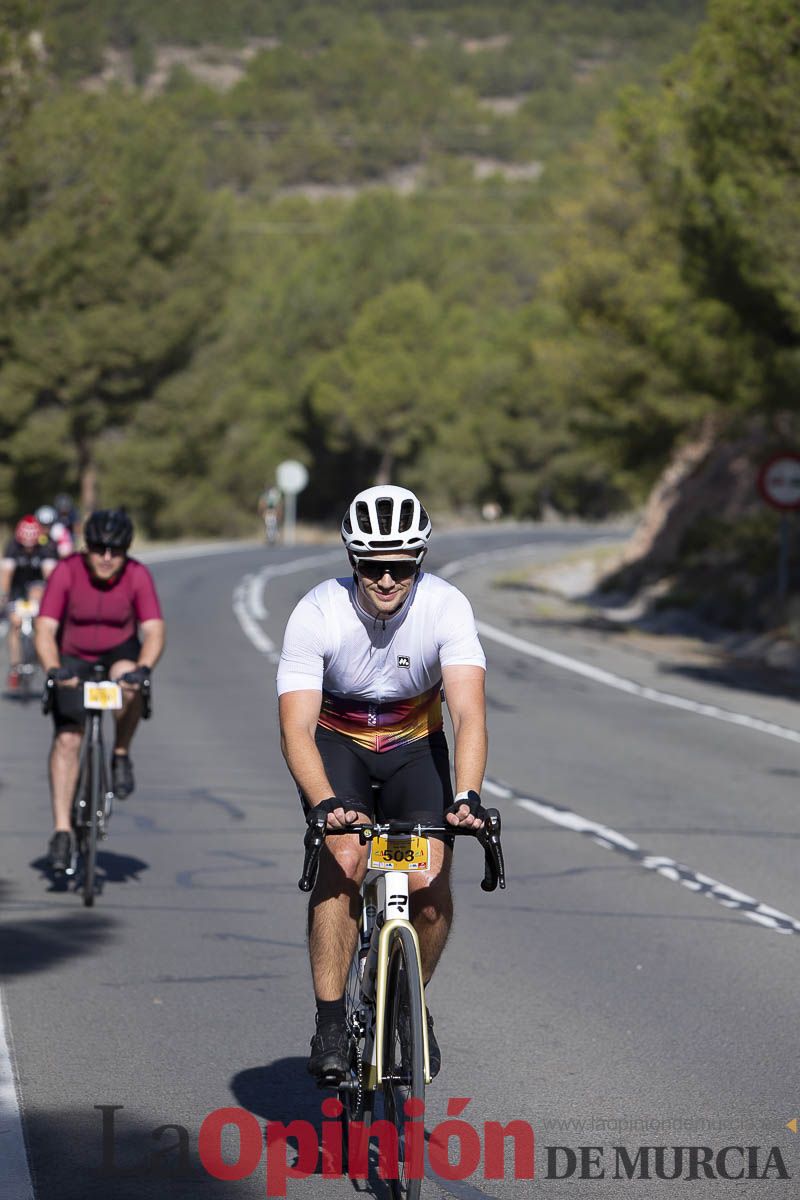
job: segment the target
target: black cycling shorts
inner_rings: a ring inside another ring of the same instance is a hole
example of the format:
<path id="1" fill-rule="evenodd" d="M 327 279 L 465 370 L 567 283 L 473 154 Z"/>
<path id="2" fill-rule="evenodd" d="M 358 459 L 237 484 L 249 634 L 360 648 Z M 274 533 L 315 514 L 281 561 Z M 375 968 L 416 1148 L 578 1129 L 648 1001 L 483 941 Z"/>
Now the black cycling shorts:
<path id="1" fill-rule="evenodd" d="M 136 635 L 122 643 L 103 652 L 94 663 L 76 656 L 62 655 L 61 665 L 72 669 L 75 675 L 82 680 L 91 679 L 95 663 L 101 663 L 107 673 L 117 661 L 129 660 L 136 662 L 141 649 L 141 642 Z M 55 685 L 54 692 L 54 700 L 52 714 L 56 732 L 69 729 L 78 730 L 82 729 L 86 715 L 83 706 L 83 688 L 79 686 L 73 688 Z"/>
<path id="2" fill-rule="evenodd" d="M 318 726 L 315 740 L 335 795 L 347 808 L 347 801 L 354 801 L 374 819 L 442 823 L 444 809 L 453 803 L 448 746 L 444 732 L 440 731 L 391 750 L 380 753 L 363 748 L 345 735 Z M 377 813 L 372 782 L 381 784 Z M 454 838 L 444 834 L 430 835 L 452 846 Z M 310 808 L 305 798 L 301 797 L 306 816 Z"/>

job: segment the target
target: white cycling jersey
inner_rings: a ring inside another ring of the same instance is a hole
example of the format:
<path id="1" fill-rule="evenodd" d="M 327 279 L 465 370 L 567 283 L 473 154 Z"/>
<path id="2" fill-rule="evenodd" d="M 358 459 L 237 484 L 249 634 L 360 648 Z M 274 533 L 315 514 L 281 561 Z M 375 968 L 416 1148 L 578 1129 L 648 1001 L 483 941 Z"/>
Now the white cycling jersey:
<path id="1" fill-rule="evenodd" d="M 359 603 L 357 586 L 352 577 L 330 579 L 316 586 L 299 601 L 287 624 L 277 677 L 278 695 L 297 690 L 322 691 L 321 727 L 345 734 L 366 748 L 384 752 L 442 729 L 441 694 L 443 666 L 472 665 L 486 669 L 470 603 L 459 590 L 438 576 L 422 573 L 399 612 L 385 619 L 367 614 Z"/>

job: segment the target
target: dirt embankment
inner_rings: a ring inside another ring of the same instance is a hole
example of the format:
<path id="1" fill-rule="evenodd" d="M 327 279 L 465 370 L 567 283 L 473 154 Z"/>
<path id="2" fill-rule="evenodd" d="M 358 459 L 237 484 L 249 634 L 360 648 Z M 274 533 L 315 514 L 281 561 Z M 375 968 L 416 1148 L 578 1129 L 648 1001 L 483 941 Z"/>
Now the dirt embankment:
<path id="1" fill-rule="evenodd" d="M 769 420 L 757 419 L 727 430 L 711 419 L 677 451 L 652 492 L 629 541 L 527 572 L 524 580 L 533 608 L 562 620 L 646 641 L 661 653 L 668 653 L 671 639 L 678 639 L 684 653 L 689 639 L 698 654 L 709 654 L 718 661 L 780 674 L 800 684 L 800 518 L 790 519 L 788 590 L 783 596 L 778 593 L 778 556 L 781 517 L 762 502 L 757 485 L 759 469 L 775 452 L 792 448 L 800 442 L 800 420 L 792 414 L 781 414 Z"/>

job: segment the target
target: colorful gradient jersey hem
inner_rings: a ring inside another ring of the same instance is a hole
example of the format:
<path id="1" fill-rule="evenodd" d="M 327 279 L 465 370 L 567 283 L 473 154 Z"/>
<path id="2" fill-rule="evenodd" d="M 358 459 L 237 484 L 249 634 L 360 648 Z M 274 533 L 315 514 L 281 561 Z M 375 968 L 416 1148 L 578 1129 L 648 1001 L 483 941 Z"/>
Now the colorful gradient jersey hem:
<path id="1" fill-rule="evenodd" d="M 441 683 L 437 684 L 419 696 L 382 703 L 356 700 L 336 696 L 323 691 L 321 712 L 318 721 L 320 727 L 346 736 L 365 749 L 380 753 L 396 749 L 440 731 L 443 727 Z"/>

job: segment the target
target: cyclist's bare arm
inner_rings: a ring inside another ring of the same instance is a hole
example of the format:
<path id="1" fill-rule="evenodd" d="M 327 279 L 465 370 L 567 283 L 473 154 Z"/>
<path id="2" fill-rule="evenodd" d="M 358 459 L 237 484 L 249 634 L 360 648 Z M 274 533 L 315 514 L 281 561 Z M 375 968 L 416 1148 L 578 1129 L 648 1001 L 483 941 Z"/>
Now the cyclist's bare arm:
<path id="1" fill-rule="evenodd" d="M 15 560 L 3 558 L 0 562 L 0 598 L 7 599 L 10 593 L 14 573 L 16 568 Z"/>
<path id="2" fill-rule="evenodd" d="M 485 672 L 482 667 L 466 665 L 443 667 L 443 682 L 447 705 L 452 720 L 454 733 L 454 761 L 456 794 L 469 791 L 480 793 L 487 760 L 488 743 L 486 723 Z M 483 822 L 470 814 L 468 805 L 462 805 L 457 814 L 448 814 L 447 823 L 469 827 L 479 827 Z"/>
<path id="3" fill-rule="evenodd" d="M 321 708 L 322 692 L 315 690 L 300 690 L 284 693 L 279 700 L 281 748 L 288 767 L 296 783 L 310 805 L 315 806 L 322 801 L 331 798 L 334 794 L 315 741 L 315 732 Z M 334 828 L 352 824 L 359 815 L 353 810 L 336 809 L 328 817 L 328 825 Z"/>
<path id="4" fill-rule="evenodd" d="M 57 642 L 59 623 L 56 619 L 44 616 L 38 616 L 35 626 L 35 647 L 41 666 L 45 673 L 60 667 L 61 663 L 60 654 Z"/>
<path id="5" fill-rule="evenodd" d="M 145 666 L 152 669 L 156 665 L 164 651 L 165 641 L 165 622 L 160 619 L 150 619 L 141 623 L 140 628 L 142 645 L 137 662 L 137 666 Z"/>

